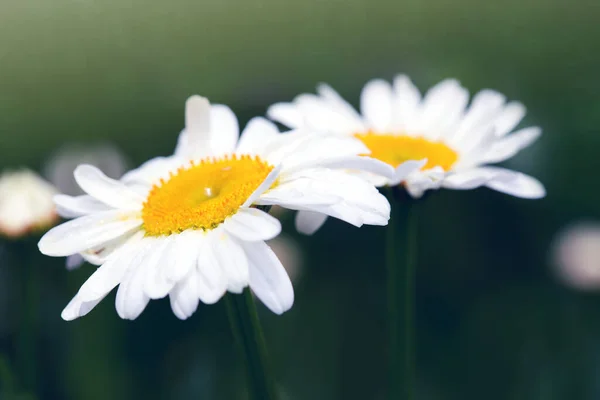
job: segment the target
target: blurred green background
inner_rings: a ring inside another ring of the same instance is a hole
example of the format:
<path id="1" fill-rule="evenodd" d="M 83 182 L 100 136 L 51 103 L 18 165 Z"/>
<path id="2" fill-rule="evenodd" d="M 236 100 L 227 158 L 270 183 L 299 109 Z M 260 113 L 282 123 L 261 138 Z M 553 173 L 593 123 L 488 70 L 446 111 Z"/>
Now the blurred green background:
<path id="1" fill-rule="evenodd" d="M 600 399 L 600 296 L 571 290 L 558 281 L 551 270 L 550 250 L 553 237 L 565 224 L 582 219 L 598 219 L 600 212 L 598 181 L 600 134 L 600 2 L 592 0 L 512 0 L 487 2 L 475 0 L 306 0 L 302 1 L 182 0 L 0 0 L 0 168 L 26 166 L 40 170 L 52 151 L 67 142 L 90 143 L 112 140 L 136 165 L 151 157 L 170 154 L 183 123 L 183 103 L 194 92 L 231 106 L 242 122 L 264 113 L 269 105 L 315 89 L 316 82 L 328 82 L 356 106 L 361 87 L 368 79 L 408 73 L 423 91 L 445 77 L 456 77 L 472 92 L 492 87 L 529 107 L 523 124 L 543 127 L 542 139 L 510 161 L 509 166 L 540 178 L 549 193 L 542 201 L 521 200 L 484 189 L 466 192 L 438 191 L 424 201 L 417 280 L 418 400 L 475 399 Z M 114 310 L 114 293 L 85 318 L 69 323 L 60 320 L 60 312 L 92 270 L 89 264 L 74 272 L 65 271 L 63 259 L 43 258 L 29 242 L 40 298 L 36 325 L 38 399 L 244 399 L 243 365 L 230 335 L 224 305 L 201 306 L 192 318 L 182 323 L 173 316 L 167 300 L 153 301 L 137 321 L 121 321 Z M 295 235 L 289 213 L 284 228 L 299 245 L 304 264 L 295 285 L 296 305 L 280 318 L 259 307 L 283 399 L 382 399 L 386 382 L 383 228 L 356 229 L 332 220 L 312 238 Z M 24 312 L 14 242 L 0 244 L 0 351 L 13 360 L 19 339 L 18 326 Z"/>

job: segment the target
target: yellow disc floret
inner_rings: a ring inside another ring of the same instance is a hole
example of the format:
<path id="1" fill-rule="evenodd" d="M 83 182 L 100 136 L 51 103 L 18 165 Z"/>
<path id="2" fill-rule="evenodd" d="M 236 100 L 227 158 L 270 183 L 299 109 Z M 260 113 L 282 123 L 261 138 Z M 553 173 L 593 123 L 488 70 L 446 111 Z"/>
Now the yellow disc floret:
<path id="1" fill-rule="evenodd" d="M 181 232 L 188 229 L 208 230 L 218 226 L 228 217 L 236 213 L 239 208 L 261 184 L 274 167 L 257 157 L 233 155 L 221 158 L 211 158 L 195 162 L 172 173 L 170 177 L 153 186 L 143 206 L 142 216 L 146 233 L 151 236 L 168 235 Z"/>
<path id="2" fill-rule="evenodd" d="M 449 171 L 453 165 L 458 159 L 458 154 L 452 149 L 442 142 L 430 141 L 424 138 L 401 135 L 383 134 L 378 134 L 369 132 L 354 135 L 359 139 L 371 150 L 370 156 L 386 163 L 396 168 L 405 161 L 427 159 L 427 163 L 422 169 L 429 169 L 437 166 L 442 167 L 445 171 Z"/>

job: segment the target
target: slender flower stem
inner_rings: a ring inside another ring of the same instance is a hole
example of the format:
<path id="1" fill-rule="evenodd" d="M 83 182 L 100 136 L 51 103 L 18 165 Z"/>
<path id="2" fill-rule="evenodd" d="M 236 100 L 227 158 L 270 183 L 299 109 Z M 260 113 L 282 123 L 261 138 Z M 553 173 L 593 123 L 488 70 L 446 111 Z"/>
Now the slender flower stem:
<path id="1" fill-rule="evenodd" d="M 389 351 L 389 399 L 414 400 L 415 370 L 415 276 L 417 245 L 417 202 L 396 188 L 388 190 L 388 198 L 392 207 L 392 217 L 387 228 L 386 247 L 388 305 Z"/>
<path id="2" fill-rule="evenodd" d="M 249 395 L 251 400 L 272 400 L 276 399 L 274 384 L 267 365 L 267 358 L 265 342 L 252 295 L 249 289 L 245 289 L 241 295 L 228 294 L 225 298 L 232 330 L 240 347 L 243 351 L 245 356 L 246 366 L 248 381 Z"/>
<path id="3" fill-rule="evenodd" d="M 18 262 L 17 266 L 21 276 L 21 287 L 22 303 L 20 329 L 19 336 L 17 341 L 16 364 L 22 389 L 29 393 L 36 393 L 36 334 L 38 293 L 37 280 L 34 271 L 35 263 L 33 257 L 37 249 L 32 238 L 26 238 L 14 243 Z"/>

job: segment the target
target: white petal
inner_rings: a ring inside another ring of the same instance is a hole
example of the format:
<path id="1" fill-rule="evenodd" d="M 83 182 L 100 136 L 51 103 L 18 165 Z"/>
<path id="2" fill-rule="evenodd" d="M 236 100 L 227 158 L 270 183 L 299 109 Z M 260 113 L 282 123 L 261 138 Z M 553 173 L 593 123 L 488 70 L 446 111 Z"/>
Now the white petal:
<path id="1" fill-rule="evenodd" d="M 136 232 L 130 232 L 126 234 L 104 243 L 101 246 L 92 248 L 85 251 L 79 254 L 89 263 L 98 266 L 103 264 L 108 258 L 113 253 L 127 241 Z"/>
<path id="2" fill-rule="evenodd" d="M 244 203 L 240 208 L 245 208 L 249 207 L 265 192 L 270 188 L 279 176 L 281 171 L 281 165 L 277 165 L 268 175 L 258 188 L 254 191 Z"/>
<path id="3" fill-rule="evenodd" d="M 240 138 L 236 151 L 237 154 L 260 154 L 266 143 L 267 143 L 279 135 L 279 131 L 275 124 L 261 117 L 253 117 L 246 126 Z"/>
<path id="4" fill-rule="evenodd" d="M 510 158 L 517 154 L 521 150 L 528 146 L 538 139 L 541 134 L 541 129 L 538 127 L 529 127 L 518 131 L 493 143 L 487 153 L 478 162 L 485 163 L 492 163 L 501 162 Z"/>
<path id="5" fill-rule="evenodd" d="M 227 278 L 218 261 L 211 246 L 212 240 L 205 240 L 199 254 L 195 275 L 197 296 L 204 304 L 212 304 L 216 302 L 222 297 L 226 290 L 228 285 Z"/>
<path id="6" fill-rule="evenodd" d="M 198 304 L 198 295 L 197 280 L 195 276 L 195 271 L 191 271 L 189 276 L 184 279 L 176 285 L 169 295 L 171 307 L 174 313 L 179 319 L 184 320 L 188 318 L 196 311 Z"/>
<path id="7" fill-rule="evenodd" d="M 196 264 L 198 256 L 202 244 L 204 232 L 200 231 L 192 230 L 187 230 L 179 234 L 173 235 L 174 242 L 170 244 L 169 255 L 165 253 L 160 263 L 164 266 L 163 269 L 166 278 L 172 282 L 176 283 L 185 277 Z"/>
<path id="8" fill-rule="evenodd" d="M 362 124 L 361 117 L 354 108 L 346 101 L 330 86 L 324 83 L 320 83 L 317 87 L 317 92 L 331 107 L 335 109 L 341 114 L 345 116 L 349 119 L 353 120 L 356 126 L 361 126 Z"/>
<path id="9" fill-rule="evenodd" d="M 321 159 L 311 164 L 284 171 L 287 173 L 293 172 L 297 169 L 309 167 L 321 167 L 335 169 L 346 169 L 366 172 L 392 179 L 394 176 L 394 168 L 388 164 L 373 158 L 362 156 L 347 156 L 349 157 L 325 158 Z"/>
<path id="10" fill-rule="evenodd" d="M 300 168 L 307 168 L 311 166 L 320 164 L 323 160 L 357 156 L 369 154 L 370 151 L 363 142 L 356 138 L 349 136 L 321 135 L 317 135 L 304 132 L 293 132 L 282 135 L 280 146 L 264 155 L 271 164 L 276 165 L 282 163 L 284 172 Z"/>
<path id="11" fill-rule="evenodd" d="M 157 157 L 146 162 L 137 168 L 128 172 L 121 178 L 121 182 L 125 183 L 131 190 L 131 184 L 143 184 L 150 187 L 162 179 L 166 179 L 169 177 L 170 173 L 175 171 L 180 167 L 190 161 L 186 158 L 172 156 L 170 157 Z"/>
<path id="12" fill-rule="evenodd" d="M 471 190 L 486 184 L 488 182 L 497 174 L 492 171 L 475 167 L 474 169 L 467 170 L 449 174 L 444 180 L 442 186 L 449 189 L 466 190 Z"/>
<path id="13" fill-rule="evenodd" d="M 112 208 L 88 195 L 78 196 L 71 196 L 59 194 L 60 195 L 55 195 L 53 199 L 56 205 L 58 214 L 65 218 L 74 218 L 89 214 L 111 210 Z"/>
<path id="14" fill-rule="evenodd" d="M 125 234 L 139 227 L 143 221 L 135 215 L 129 215 L 121 211 L 108 211 L 78 218 L 62 224 L 48 231 L 41 239 L 38 244 L 39 249 L 43 254 L 51 256 L 66 256 L 82 252 L 88 249 L 96 247 Z"/>
<path id="15" fill-rule="evenodd" d="M 227 290 L 234 293 L 241 293 L 248 284 L 249 275 L 248 262 L 246 255 L 241 246 L 223 230 L 216 231 L 211 235 L 212 251 L 221 270 L 226 277 L 227 283 Z"/>
<path id="16" fill-rule="evenodd" d="M 84 316 L 90 312 L 94 307 L 102 301 L 105 296 L 93 301 L 85 302 L 80 299 L 79 295 L 76 295 L 69 303 L 61 313 L 61 317 L 66 321 L 71 321 L 80 317 Z"/>
<path id="17" fill-rule="evenodd" d="M 248 208 L 246 209 L 240 209 L 237 213 L 226 219 L 223 225 L 226 230 L 233 235 L 243 240 L 250 241 L 256 241 L 269 240 L 278 235 L 281 231 L 281 224 L 277 219 L 266 213 L 256 208 Z"/>
<path id="18" fill-rule="evenodd" d="M 530 176 L 517 172 L 501 168 L 493 167 L 481 167 L 498 173 L 495 177 L 485 185 L 490 188 L 513 196 L 530 199 L 536 199 L 544 197 L 546 193 L 544 186 L 536 179 Z"/>
<path id="19" fill-rule="evenodd" d="M 267 113 L 268 118 L 278 122 L 290 128 L 299 128 L 303 126 L 306 122 L 304 117 L 300 110 L 297 106 L 292 103 L 285 103 L 281 102 L 273 105 L 268 108 Z"/>
<path id="20" fill-rule="evenodd" d="M 87 193 L 96 199 L 112 207 L 127 210 L 141 210 L 144 199 L 135 192 L 126 187 L 123 183 L 107 177 L 100 170 L 93 166 L 89 165 L 81 165 L 76 168 L 74 173 L 75 179 L 80 187 Z"/>
<path id="21" fill-rule="evenodd" d="M 418 121 L 418 111 L 420 106 L 421 96 L 420 92 L 407 76 L 403 75 L 400 75 L 395 78 L 393 83 L 395 96 L 393 115 L 394 121 L 393 125 L 397 130 L 406 132 L 413 131 L 416 129 Z"/>
<path id="22" fill-rule="evenodd" d="M 119 286 L 116 297 L 115 304 L 116 309 L 119 316 L 124 319 L 133 320 L 137 318 L 145 308 L 149 301 L 149 297 L 145 294 L 143 289 L 146 269 L 146 262 L 152 254 L 152 247 L 156 245 L 154 238 L 144 238 L 140 245 L 137 253 L 131 262 L 123 279 Z"/>
<path id="23" fill-rule="evenodd" d="M 185 134 L 183 142 L 177 147 L 175 155 L 191 159 L 201 157 L 210 152 L 211 130 L 211 107 L 209 102 L 206 98 L 196 95 L 187 99 L 186 103 L 185 118 Z"/>
<path id="24" fill-rule="evenodd" d="M 139 232 L 133 236 L 121 247 L 101 266 L 89 277 L 79 290 L 78 295 L 82 301 L 86 302 L 96 300 L 104 296 L 120 283 L 134 260 L 139 254 L 142 246 L 140 244 L 143 238 L 143 232 Z"/>
<path id="25" fill-rule="evenodd" d="M 295 219 L 295 226 L 298 232 L 307 235 L 311 235 L 321 228 L 327 219 L 328 215 L 316 212 L 304 210 L 301 210 L 297 212 Z"/>
<path id="26" fill-rule="evenodd" d="M 393 98 L 391 85 L 384 80 L 376 79 L 367 83 L 363 89 L 360 100 L 361 112 L 368 122 L 370 126 L 377 131 L 381 132 L 385 132 L 390 130 L 392 126 L 392 112 Z"/>
<path id="27" fill-rule="evenodd" d="M 145 267 L 145 275 L 143 285 L 143 291 L 150 299 L 159 299 L 165 297 L 174 286 L 176 282 L 174 282 L 166 278 L 166 272 L 176 261 L 172 254 L 176 254 L 177 250 L 173 251 L 176 235 L 167 236 L 156 238 L 154 248 L 149 253 L 144 261 Z"/>
<path id="28" fill-rule="evenodd" d="M 281 314 L 292 307 L 294 300 L 294 294 L 292 284 L 284 268 L 279 260 L 269 246 L 263 242 L 244 242 L 242 245 L 248 257 L 249 263 L 249 280 L 251 289 L 262 302 L 272 311 L 277 314 Z"/>
<path id="29" fill-rule="evenodd" d="M 304 118 L 305 122 L 304 126 L 318 132 L 325 133 L 343 135 L 349 135 L 364 130 L 364 125 L 361 120 L 354 115 L 343 108 L 339 109 L 339 104 L 335 102 L 331 102 L 326 98 L 310 94 L 303 94 L 298 96 L 294 99 L 294 103 L 300 110 Z"/>
<path id="30" fill-rule="evenodd" d="M 459 144 L 464 141 L 474 140 L 473 135 L 478 135 L 478 132 L 485 131 L 490 127 L 497 116 L 501 113 L 505 100 L 505 96 L 495 91 L 489 90 L 482 90 L 475 95 L 470 106 L 460 124 L 454 134 L 448 138 L 451 144 Z"/>
<path id="31" fill-rule="evenodd" d="M 524 105 L 518 102 L 511 102 L 504 107 L 504 109 L 498 118 L 494 122 L 495 127 L 496 135 L 500 137 L 504 136 L 510 132 L 516 127 L 526 114 L 526 109 Z"/>
<path id="32" fill-rule="evenodd" d="M 398 166 L 395 170 L 394 177 L 390 180 L 389 185 L 393 186 L 397 185 L 402 182 L 412 173 L 421 169 L 427 162 L 427 158 L 422 160 L 410 160 L 403 163 Z"/>
<path id="33" fill-rule="evenodd" d="M 232 110 L 227 106 L 218 104 L 211 106 L 210 125 L 210 141 L 212 154 L 216 156 L 227 154 L 231 154 L 235 149 L 239 136 L 239 127 L 237 119 Z"/>
<path id="34" fill-rule="evenodd" d="M 462 116 L 469 99 L 469 94 L 467 90 L 460 86 L 459 82 L 453 79 L 448 79 L 439 83 L 430 89 L 426 94 L 423 100 L 418 131 L 431 140 L 439 140 L 444 138 L 448 129 L 455 128 L 459 120 Z"/>

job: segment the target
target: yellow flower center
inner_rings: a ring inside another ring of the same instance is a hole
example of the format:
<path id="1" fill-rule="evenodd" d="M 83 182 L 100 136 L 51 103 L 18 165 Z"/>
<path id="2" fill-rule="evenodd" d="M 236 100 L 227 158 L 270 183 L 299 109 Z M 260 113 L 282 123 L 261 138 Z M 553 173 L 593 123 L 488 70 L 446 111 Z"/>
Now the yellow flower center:
<path id="1" fill-rule="evenodd" d="M 249 197 L 264 181 L 274 167 L 257 157 L 232 155 L 221 158 L 204 159 L 199 162 L 192 162 L 190 166 L 180 168 L 167 179 L 163 179 L 152 188 L 143 206 L 142 215 L 144 229 L 148 235 L 154 236 L 176 234 L 188 229 L 197 229 L 206 230 L 213 229 L 238 210 Z"/>
<path id="2" fill-rule="evenodd" d="M 405 161 L 427 159 L 427 164 L 421 169 L 426 170 L 437 166 L 442 167 L 445 171 L 449 171 L 453 165 L 458 159 L 458 154 L 452 149 L 442 142 L 430 141 L 421 137 L 414 137 L 402 135 L 384 134 L 378 134 L 369 132 L 356 134 L 354 136 L 361 140 L 371 151 L 370 156 L 386 163 L 396 168 Z"/>

